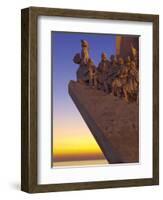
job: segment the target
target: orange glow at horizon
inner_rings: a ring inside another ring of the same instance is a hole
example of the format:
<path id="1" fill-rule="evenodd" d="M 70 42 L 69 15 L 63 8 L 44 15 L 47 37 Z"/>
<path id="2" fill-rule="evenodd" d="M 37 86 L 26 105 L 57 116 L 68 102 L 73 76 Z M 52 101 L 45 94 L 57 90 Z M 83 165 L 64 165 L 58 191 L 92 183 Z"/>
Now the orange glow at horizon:
<path id="1" fill-rule="evenodd" d="M 73 124 L 71 120 L 72 119 L 67 119 L 66 123 L 63 126 L 63 121 L 61 124 L 61 121 L 57 119 L 55 121 L 57 120 L 57 123 L 53 122 L 53 156 L 54 162 L 72 161 L 79 160 L 97 160 L 101 159 L 102 160 L 106 160 L 101 150 L 92 134 L 90 132 L 83 119 L 79 120 L 74 120 Z"/>

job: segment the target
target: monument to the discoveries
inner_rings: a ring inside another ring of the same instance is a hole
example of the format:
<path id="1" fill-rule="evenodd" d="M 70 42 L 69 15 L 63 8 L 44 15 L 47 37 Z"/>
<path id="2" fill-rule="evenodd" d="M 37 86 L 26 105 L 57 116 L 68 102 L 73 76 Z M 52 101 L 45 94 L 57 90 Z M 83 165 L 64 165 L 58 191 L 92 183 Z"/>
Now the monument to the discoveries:
<path id="1" fill-rule="evenodd" d="M 125 87 L 130 96 L 138 95 L 138 89 L 139 83 L 137 75 L 138 71 L 136 63 L 138 59 L 138 37 L 133 38 L 129 37 L 122 37 L 118 36 L 116 39 L 116 52 L 119 57 L 120 55 L 119 61 L 113 54 L 111 57 L 114 62 L 104 62 L 104 67 L 113 68 L 116 66 L 116 70 L 119 66 L 119 71 L 115 77 L 113 81 L 118 83 L 120 91 L 121 96 L 114 96 L 111 92 L 107 93 L 102 89 L 95 88 L 90 86 L 87 81 L 89 81 L 89 67 L 94 67 L 94 64 L 88 67 L 90 58 L 89 59 L 88 44 L 86 41 L 81 44 L 82 49 L 82 53 L 76 54 L 74 58 L 74 62 L 79 65 L 77 72 L 77 81 L 70 81 L 68 87 L 69 93 L 71 97 L 78 109 L 98 144 L 109 163 L 128 163 L 139 162 L 139 108 L 136 99 L 128 103 L 123 99 L 124 97 L 123 90 Z M 97 67 L 95 76 L 98 83 L 98 73 L 98 69 Z M 127 61 L 124 64 L 124 58 L 128 57 Z M 121 82 L 122 79 L 123 85 Z"/>

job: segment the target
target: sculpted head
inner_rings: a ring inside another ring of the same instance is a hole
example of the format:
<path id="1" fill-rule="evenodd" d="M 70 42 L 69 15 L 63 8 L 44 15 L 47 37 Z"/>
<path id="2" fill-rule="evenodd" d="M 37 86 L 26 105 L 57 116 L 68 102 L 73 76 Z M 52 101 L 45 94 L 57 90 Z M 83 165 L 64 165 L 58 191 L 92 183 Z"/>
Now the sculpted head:
<path id="1" fill-rule="evenodd" d="M 80 53 L 79 53 L 75 54 L 75 55 L 73 59 L 73 62 L 76 64 L 80 64 L 81 60 L 81 58 Z"/>
<path id="2" fill-rule="evenodd" d="M 116 63 L 117 61 L 117 59 L 115 55 L 111 55 L 110 58 L 111 63 Z"/>
<path id="3" fill-rule="evenodd" d="M 107 60 L 107 54 L 104 52 L 102 52 L 101 57 L 102 62 L 103 61 Z"/>
<path id="4" fill-rule="evenodd" d="M 124 63 L 124 59 L 121 57 L 119 57 L 118 63 L 121 65 L 125 64 Z"/>
<path id="5" fill-rule="evenodd" d="M 88 47 L 89 46 L 87 41 L 85 40 L 81 40 L 81 46 L 84 47 Z"/>

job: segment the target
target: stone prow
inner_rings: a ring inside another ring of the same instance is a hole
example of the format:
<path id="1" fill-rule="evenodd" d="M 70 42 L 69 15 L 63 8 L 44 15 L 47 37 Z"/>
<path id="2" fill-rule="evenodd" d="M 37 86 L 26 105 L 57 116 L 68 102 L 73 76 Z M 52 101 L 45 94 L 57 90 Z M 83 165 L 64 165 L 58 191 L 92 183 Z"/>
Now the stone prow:
<path id="1" fill-rule="evenodd" d="M 138 125 L 138 120 L 137 105 L 135 104 L 127 105 L 124 101 L 120 100 L 113 96 L 104 94 L 102 91 L 95 90 L 74 81 L 70 81 L 68 87 L 69 94 L 82 116 L 87 125 L 97 142 L 103 153 L 105 157 L 109 163 L 129 163 L 138 162 L 139 160 Z M 130 122 L 126 123 L 129 119 L 129 118 L 133 119 L 131 123 Z M 127 113 L 124 109 L 126 105 L 128 109 Z"/>

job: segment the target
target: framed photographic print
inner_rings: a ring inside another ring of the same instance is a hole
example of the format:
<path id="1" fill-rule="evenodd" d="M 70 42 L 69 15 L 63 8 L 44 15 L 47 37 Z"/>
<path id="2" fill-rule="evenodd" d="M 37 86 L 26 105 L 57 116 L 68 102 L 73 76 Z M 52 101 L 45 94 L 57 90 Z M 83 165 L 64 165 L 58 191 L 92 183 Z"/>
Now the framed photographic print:
<path id="1" fill-rule="evenodd" d="M 22 96 L 21 151 L 21 189 L 29 193 L 74 190 L 153 185 L 159 185 L 159 19 L 159 15 L 91 11 L 48 8 L 31 7 L 22 10 L 21 15 L 22 73 L 21 71 L 22 83 L 21 92 Z"/>

